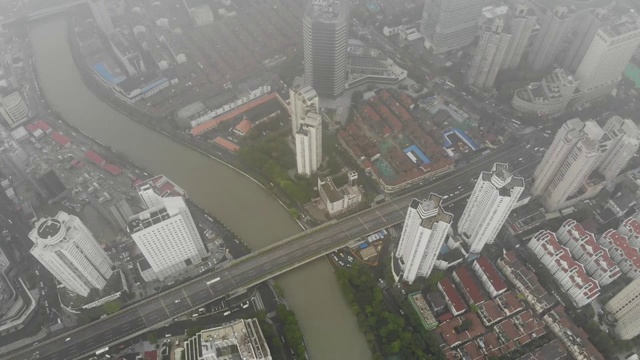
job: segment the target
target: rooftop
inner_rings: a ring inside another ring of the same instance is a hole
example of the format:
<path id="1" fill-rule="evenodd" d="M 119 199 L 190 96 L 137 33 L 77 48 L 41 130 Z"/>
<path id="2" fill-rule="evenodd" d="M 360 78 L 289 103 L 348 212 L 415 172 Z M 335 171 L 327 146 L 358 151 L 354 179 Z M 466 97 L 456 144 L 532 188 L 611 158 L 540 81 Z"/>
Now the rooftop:
<path id="1" fill-rule="evenodd" d="M 477 284 L 477 280 L 473 278 L 467 267 L 461 266 L 456 268 L 454 272 L 455 275 L 458 279 L 461 286 L 463 290 L 469 296 L 471 303 L 478 304 L 484 302 L 486 299 Z"/>
<path id="2" fill-rule="evenodd" d="M 463 300 L 456 289 L 454 285 L 449 278 L 445 278 L 438 283 L 440 289 L 441 289 L 443 296 L 449 300 L 453 307 L 456 312 L 460 312 L 465 310 L 466 306 Z"/>
<path id="3" fill-rule="evenodd" d="M 349 4 L 349 0 L 312 0 L 314 1 L 309 1 L 304 14 L 318 21 L 327 22 L 336 22 L 342 19 L 343 20 L 348 16 Z"/>
<path id="4" fill-rule="evenodd" d="M 62 226 L 61 222 L 57 219 L 53 218 L 49 218 L 41 222 L 37 227 L 37 235 L 42 239 L 47 239 L 51 238 L 55 236 L 62 230 Z"/>
<path id="5" fill-rule="evenodd" d="M 410 208 L 417 209 L 422 219 L 421 226 L 428 229 L 432 229 L 433 225 L 438 222 L 443 222 L 451 225 L 453 218 L 452 214 L 444 211 L 441 205 L 443 199 L 441 196 L 431 193 L 427 199 L 423 200 L 413 199 L 410 204 Z"/>
<path id="6" fill-rule="evenodd" d="M 496 292 L 499 292 L 506 289 L 506 284 L 500 275 L 495 267 L 486 256 L 483 255 L 478 258 L 475 261 L 487 277 L 492 285 Z"/>

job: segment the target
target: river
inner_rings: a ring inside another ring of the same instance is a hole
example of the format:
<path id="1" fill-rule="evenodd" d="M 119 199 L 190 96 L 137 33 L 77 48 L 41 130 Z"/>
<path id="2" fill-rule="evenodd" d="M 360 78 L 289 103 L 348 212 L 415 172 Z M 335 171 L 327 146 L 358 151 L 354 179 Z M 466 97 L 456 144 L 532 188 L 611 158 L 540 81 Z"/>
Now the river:
<path id="1" fill-rule="evenodd" d="M 31 35 L 34 51 L 34 59 L 39 74 L 41 88 L 52 108 L 67 121 L 102 143 L 111 147 L 152 172 L 166 175 L 183 187 L 194 201 L 219 219 L 255 250 L 299 232 L 300 228 L 283 207 L 269 194 L 251 180 L 222 164 L 175 142 L 129 119 L 95 97 L 84 84 L 74 64 L 67 39 L 67 26 L 63 17 L 53 17 L 31 24 Z M 309 349 L 312 359 L 371 359 L 371 354 L 349 306 L 342 295 L 336 279 L 326 260 L 322 258 L 276 278 L 284 291 L 288 303 L 297 315 Z"/>

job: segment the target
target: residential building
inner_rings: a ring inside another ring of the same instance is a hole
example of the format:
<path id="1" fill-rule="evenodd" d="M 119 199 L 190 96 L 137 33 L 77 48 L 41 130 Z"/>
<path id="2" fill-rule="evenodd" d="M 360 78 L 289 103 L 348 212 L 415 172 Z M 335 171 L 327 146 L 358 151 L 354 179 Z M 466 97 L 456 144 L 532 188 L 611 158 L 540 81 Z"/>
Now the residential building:
<path id="1" fill-rule="evenodd" d="M 556 234 L 558 241 L 563 245 L 568 248 L 573 258 L 583 265 L 588 275 L 595 279 L 602 286 L 608 285 L 622 274 L 619 268 L 610 256 L 608 250 L 600 246 L 596 240 L 594 234 L 584 230 L 581 225 L 574 220 L 570 219 L 565 221 Z"/>
<path id="2" fill-rule="evenodd" d="M 89 5 L 93 14 L 99 29 L 107 35 L 111 34 L 114 30 L 114 26 L 112 21 L 107 7 L 104 0 L 89 0 Z"/>
<path id="3" fill-rule="evenodd" d="M 532 47 L 529 52 L 528 58 L 528 62 L 533 71 L 541 71 L 546 69 L 553 65 L 560 50 L 563 42 L 569 32 L 572 20 L 569 10 L 566 6 L 556 6 L 553 10 L 547 9 L 540 30 Z"/>
<path id="4" fill-rule="evenodd" d="M 431 193 L 428 198 L 424 200 L 413 199 L 407 211 L 401 236 L 396 253 L 402 269 L 402 276 L 404 281 L 412 284 L 417 276 L 428 277 L 432 270 L 451 225 L 453 219 L 453 215 L 444 211 L 442 207 L 442 197 Z"/>
<path id="5" fill-rule="evenodd" d="M 23 98 L 20 92 L 16 91 L 0 99 L 0 114 L 9 127 L 13 128 L 28 120 L 30 111 Z"/>
<path id="6" fill-rule="evenodd" d="M 581 93 L 577 102 L 586 102 L 611 92 L 618 83 L 625 68 L 640 44 L 640 32 L 639 17 L 634 13 L 629 13 L 616 23 L 599 29 L 577 70 L 575 76 L 579 83 L 578 88 Z"/>
<path id="7" fill-rule="evenodd" d="M 609 229 L 598 239 L 598 243 L 605 248 L 607 248 L 611 258 L 615 261 L 622 272 L 624 274 L 628 277 L 634 279 L 640 278 L 640 253 L 638 249 L 631 246 L 625 237 L 613 229 Z"/>
<path id="8" fill-rule="evenodd" d="M 633 248 L 640 249 L 640 222 L 636 217 L 631 217 L 623 221 L 618 230 L 619 233 L 626 238 L 628 242 Z"/>
<path id="9" fill-rule="evenodd" d="M 305 81 L 305 85 L 312 86 L 320 96 L 331 97 L 337 97 L 345 91 L 347 56 L 347 47 L 349 24 L 349 0 L 313 0 L 307 2 L 303 20 L 303 30 Z"/>
<path id="10" fill-rule="evenodd" d="M 536 233 L 527 246 L 538 258 L 554 277 L 557 284 L 564 290 L 566 294 L 572 301 L 576 307 L 581 307 L 589 303 L 599 296 L 600 292 L 600 287 L 597 281 L 588 276 L 582 264 L 575 261 L 572 257 L 568 249 L 560 244 L 557 239 L 555 234 L 547 230 Z"/>
<path id="11" fill-rule="evenodd" d="M 524 1 L 517 1 L 510 5 L 505 20 L 505 33 L 510 34 L 511 36 L 501 67 L 503 69 L 515 69 L 520 63 L 524 53 L 528 46 L 531 35 L 536 25 L 537 18 L 532 10 L 530 10 Z"/>
<path id="12" fill-rule="evenodd" d="M 640 334 L 640 278 L 633 281 L 611 299 L 604 307 L 604 309 L 607 319 L 615 321 L 615 333 L 618 338 L 624 340 L 629 340 Z"/>
<path id="13" fill-rule="evenodd" d="M 194 22 L 196 26 L 203 26 L 212 24 L 214 21 L 214 15 L 210 5 L 208 4 L 200 4 L 193 7 L 187 7 L 188 11 Z"/>
<path id="14" fill-rule="evenodd" d="M 311 112 L 319 114 L 318 97 L 316 91 L 310 86 L 304 86 L 296 85 L 289 88 L 289 109 L 291 117 L 292 129 L 292 134 L 295 134 L 299 129 L 300 124 L 305 117 L 307 113 Z"/>
<path id="15" fill-rule="evenodd" d="M 542 203 L 547 211 L 555 211 L 572 205 L 581 200 L 594 195 L 593 193 L 578 193 L 586 183 L 589 177 L 600 162 L 604 153 L 607 151 L 610 140 L 609 135 L 604 132 L 596 122 L 592 121 L 582 122 L 578 117 L 566 122 L 557 133 L 552 144 L 546 153 L 543 159 L 534 172 L 534 179 L 531 191 L 532 195 L 541 197 Z"/>
<path id="16" fill-rule="evenodd" d="M 449 310 L 454 317 L 459 315 L 465 312 L 467 308 L 462 298 L 456 289 L 452 281 L 448 278 L 444 278 L 444 279 L 438 282 L 438 288 L 442 294 Z"/>
<path id="17" fill-rule="evenodd" d="M 561 69 L 555 69 L 553 72 L 546 76 L 539 82 L 533 82 L 523 88 L 517 89 L 515 92 L 511 102 L 513 108 L 523 113 L 532 114 L 536 114 L 540 116 L 556 116 L 562 113 L 572 99 L 578 83 L 574 78 Z"/>
<path id="18" fill-rule="evenodd" d="M 78 217 L 60 211 L 54 218 L 42 218 L 37 221 L 34 228 L 29 232 L 29 238 L 35 243 L 29 252 L 61 283 L 69 290 L 86 297 L 92 289 L 102 290 L 113 273 L 112 268 L 113 264 L 87 227 L 82 223 Z"/>
<path id="19" fill-rule="evenodd" d="M 249 360 L 272 360 L 271 354 L 257 319 L 251 319 L 245 320 L 241 319 L 226 323 L 218 327 L 201 331 L 184 342 L 184 360 L 221 360 L 226 359 Z"/>
<path id="20" fill-rule="evenodd" d="M 348 177 L 348 183 L 338 189 L 331 177 L 323 179 L 318 178 L 318 188 L 320 196 L 330 216 L 334 216 L 349 210 L 358 205 L 362 199 L 362 194 L 357 184 L 358 173 L 354 171 L 350 171 L 347 175 Z"/>
<path id="21" fill-rule="evenodd" d="M 302 175 L 309 176 L 315 173 L 322 162 L 322 117 L 316 113 L 307 113 L 294 136 L 295 140 L 296 152 L 297 172 Z"/>
<path id="22" fill-rule="evenodd" d="M 591 44 L 599 29 L 604 26 L 610 14 L 607 10 L 599 8 L 588 10 L 585 19 L 576 24 L 576 29 L 571 33 L 576 35 L 571 41 L 571 45 L 563 57 L 562 64 L 563 68 L 570 73 L 575 73 Z"/>
<path id="23" fill-rule="evenodd" d="M 145 185 L 140 188 L 140 196 L 147 209 L 129 218 L 128 229 L 132 237 L 141 251 L 160 280 L 177 275 L 190 265 L 200 263 L 202 259 L 207 256 L 207 251 L 183 197 L 159 197 L 149 185 Z"/>
<path id="24" fill-rule="evenodd" d="M 457 227 L 458 232 L 469 246 L 469 253 L 479 254 L 485 244 L 493 242 L 498 233 L 524 189 L 524 179 L 520 177 L 514 177 L 508 170 L 508 164 L 495 163 L 491 172 L 482 172 L 479 177 Z"/>
<path id="25" fill-rule="evenodd" d="M 504 293 L 507 289 L 506 284 L 495 267 L 486 256 L 483 255 L 477 258 L 473 263 L 472 268 L 480 280 L 484 288 L 485 288 L 492 298 L 494 298 Z"/>
<path id="26" fill-rule="evenodd" d="M 629 161 L 636 153 L 640 145 L 640 131 L 635 123 L 629 119 L 623 119 L 617 116 L 613 116 L 607 122 L 603 130 L 608 133 L 612 140 L 609 149 L 603 158 L 598 168 L 599 172 L 603 175 L 606 180 L 610 181 L 616 178 L 626 166 Z"/>
<path id="27" fill-rule="evenodd" d="M 484 26 L 475 54 L 466 75 L 466 80 L 468 84 L 479 89 L 491 88 L 503 62 L 508 47 L 511 39 L 511 35 L 504 32 L 504 19 L 499 17 Z"/>
<path id="28" fill-rule="evenodd" d="M 483 2 L 474 0 L 428 0 L 425 4 L 421 24 L 421 32 L 425 39 L 425 47 L 435 54 L 443 53 L 469 45 L 473 40 L 477 32 L 477 22 L 482 10 Z"/>
<path id="29" fill-rule="evenodd" d="M 466 266 L 460 266 L 455 269 L 453 273 L 452 278 L 462 292 L 463 296 L 466 300 L 468 304 L 473 304 L 477 305 L 482 303 L 487 300 L 481 291 L 476 282 L 477 281 Z"/>

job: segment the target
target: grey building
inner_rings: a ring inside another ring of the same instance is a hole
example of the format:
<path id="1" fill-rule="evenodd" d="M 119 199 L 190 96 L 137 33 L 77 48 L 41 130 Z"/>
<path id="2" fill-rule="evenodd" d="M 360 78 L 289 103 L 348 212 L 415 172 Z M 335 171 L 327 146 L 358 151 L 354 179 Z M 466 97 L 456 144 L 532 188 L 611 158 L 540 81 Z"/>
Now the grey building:
<path id="1" fill-rule="evenodd" d="M 478 18 L 481 14 L 482 8 L 484 2 L 477 0 L 427 0 L 424 7 L 423 15 L 421 25 L 421 32 L 425 38 L 425 46 L 434 53 L 438 54 L 463 47 L 469 45 L 477 34 Z"/>
<path id="2" fill-rule="evenodd" d="M 528 62 L 534 71 L 540 71 L 553 65 L 572 24 L 572 19 L 568 8 L 564 6 L 558 6 L 552 10 L 548 10 L 544 18 L 541 28 L 529 53 Z"/>

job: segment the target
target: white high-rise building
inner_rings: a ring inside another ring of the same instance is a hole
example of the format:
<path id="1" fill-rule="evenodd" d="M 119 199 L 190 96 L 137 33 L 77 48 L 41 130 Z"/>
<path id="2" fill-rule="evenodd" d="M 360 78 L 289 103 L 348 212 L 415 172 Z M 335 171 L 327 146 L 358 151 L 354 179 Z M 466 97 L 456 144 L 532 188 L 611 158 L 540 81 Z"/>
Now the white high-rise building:
<path id="1" fill-rule="evenodd" d="M 344 92 L 346 84 L 347 56 L 347 48 L 349 25 L 349 0 L 309 0 L 307 4 L 303 19 L 303 43 L 305 76 L 304 77 L 305 84 L 314 88 L 320 96 L 334 97 L 338 96 Z"/>
<path id="2" fill-rule="evenodd" d="M 505 26 L 505 33 L 510 34 L 511 38 L 502 63 L 501 69 L 511 69 L 515 68 L 519 65 L 525 51 L 528 47 L 531 34 L 535 27 L 537 18 L 534 14 L 523 1 L 519 1 L 510 7 L 506 15 Z"/>
<path id="3" fill-rule="evenodd" d="M 552 10 L 548 10 L 535 41 L 528 55 L 528 62 L 534 71 L 538 71 L 543 70 L 549 67 L 553 64 L 570 29 L 571 23 L 571 18 L 568 7 L 562 6 L 557 6 Z"/>
<path id="4" fill-rule="evenodd" d="M 495 163 L 491 172 L 482 172 L 478 179 L 458 225 L 458 231 L 469 246 L 469 253 L 480 253 L 486 243 L 492 244 L 494 240 L 523 191 L 525 186 L 523 178 L 515 177 L 509 172 L 506 164 Z"/>
<path id="5" fill-rule="evenodd" d="M 504 28 L 504 19 L 500 17 L 494 20 L 491 24 L 487 24 L 481 33 L 479 42 L 473 59 L 467 72 L 467 83 L 479 89 L 491 88 L 493 85 L 504 58 L 511 36 L 503 32 Z"/>
<path id="6" fill-rule="evenodd" d="M 307 113 L 299 126 L 298 130 L 295 134 L 296 155 L 297 169 L 298 174 L 309 176 L 315 173 L 322 162 L 322 121 L 321 116 L 316 113 Z"/>
<path id="7" fill-rule="evenodd" d="M 438 54 L 457 49 L 469 45 L 473 40 L 477 32 L 478 18 L 481 14 L 483 2 L 476 0 L 427 0 L 425 4 L 421 24 L 421 32 L 425 39 L 425 46 L 434 53 Z"/>
<path id="8" fill-rule="evenodd" d="M 576 30 L 572 32 L 575 35 L 568 50 L 563 56 L 562 67 L 570 73 L 575 73 L 575 72 L 582 61 L 594 38 L 599 29 L 604 25 L 609 16 L 609 12 L 604 9 L 598 8 L 596 9 L 590 9 L 586 15 L 585 19 L 576 25 Z"/>
<path id="9" fill-rule="evenodd" d="M 129 232 L 157 276 L 161 280 L 179 273 L 190 265 L 199 263 L 207 255 L 207 251 L 183 197 L 153 197 L 153 192 L 147 184 L 140 188 L 140 196 L 148 208 L 144 211 L 131 217 L 128 226 Z"/>
<path id="10" fill-rule="evenodd" d="M 591 100 L 611 92 L 619 82 L 621 75 L 640 43 L 640 28 L 638 16 L 634 13 L 630 13 L 617 23 L 599 29 L 577 70 L 575 74 L 576 79 L 580 81 L 578 88 L 582 93 L 579 97 L 579 101 L 583 102 Z"/>
<path id="11" fill-rule="evenodd" d="M 582 199 L 577 192 L 584 184 L 593 171 L 598 165 L 608 149 L 610 138 L 594 121 L 588 121 L 584 123 L 579 119 L 575 118 L 566 122 L 556 135 L 554 141 L 535 171 L 533 185 L 531 190 L 532 196 L 541 196 L 543 204 L 548 211 L 555 211 L 568 206 Z"/>
<path id="12" fill-rule="evenodd" d="M 623 119 L 617 116 L 614 116 L 609 119 L 603 130 L 610 136 L 612 140 L 608 151 L 603 158 L 598 170 L 608 181 L 616 178 L 625 167 L 629 161 L 636 153 L 640 145 L 640 130 L 632 120 L 628 119 Z"/>
<path id="13" fill-rule="evenodd" d="M 15 127 L 24 122 L 28 120 L 29 116 L 29 109 L 25 103 L 23 98 L 20 92 L 16 91 L 0 99 L 0 114 L 4 119 L 7 124 L 11 127 Z"/>
<path id="14" fill-rule="evenodd" d="M 295 134 L 299 129 L 300 124 L 305 117 L 307 113 L 312 112 L 318 114 L 319 112 L 318 98 L 317 94 L 313 88 L 309 86 L 292 86 L 289 90 L 289 98 L 290 102 L 289 107 L 292 125 L 292 134 Z"/>
<path id="15" fill-rule="evenodd" d="M 29 234 L 29 238 L 34 242 L 34 246 L 30 249 L 31 254 L 61 283 L 68 289 L 82 296 L 87 296 L 92 289 L 100 290 L 106 285 L 107 281 L 113 274 L 112 268 L 113 264 L 87 227 L 82 223 L 78 217 L 59 211 L 54 218 L 43 218 L 39 220 Z"/>
<path id="16" fill-rule="evenodd" d="M 615 332 L 616 336 L 623 340 L 629 340 L 640 334 L 640 278 L 633 281 L 617 294 L 606 304 L 604 308 L 607 318 L 616 321 Z"/>
<path id="17" fill-rule="evenodd" d="M 98 26 L 105 34 L 110 35 L 114 30 L 114 26 L 112 21 L 107 7 L 104 0 L 89 0 L 89 4 Z"/>
<path id="18" fill-rule="evenodd" d="M 442 207 L 442 197 L 435 194 L 430 194 L 428 199 L 424 200 L 413 199 L 410 204 L 405 219 L 401 236 L 396 253 L 402 268 L 402 276 L 404 281 L 411 283 L 419 276 L 428 277 L 434 266 L 441 248 L 446 238 L 453 219 L 453 215 L 444 211 Z"/>

